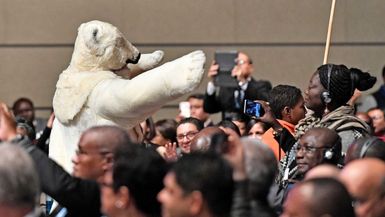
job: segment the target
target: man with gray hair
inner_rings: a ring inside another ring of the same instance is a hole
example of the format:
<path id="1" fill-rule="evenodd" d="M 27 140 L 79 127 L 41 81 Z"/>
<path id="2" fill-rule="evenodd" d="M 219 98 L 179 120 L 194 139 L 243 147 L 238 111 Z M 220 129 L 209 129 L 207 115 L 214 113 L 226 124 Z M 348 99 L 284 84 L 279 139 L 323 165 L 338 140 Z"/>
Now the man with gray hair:
<path id="1" fill-rule="evenodd" d="M 251 216 L 256 216 L 271 217 L 276 215 L 272 208 L 269 206 L 267 198 L 271 186 L 273 182 L 278 171 L 277 161 L 273 152 L 269 147 L 260 140 L 251 138 L 241 138 L 241 143 L 244 149 L 244 160 L 245 170 L 249 183 L 249 194 L 251 201 Z"/>
<path id="2" fill-rule="evenodd" d="M 37 173 L 34 167 L 34 163 L 28 154 L 22 149 L 14 145 L 4 143 L 0 145 L 0 216 L 9 217 L 36 217 L 41 215 L 41 211 L 36 207 L 39 197 L 39 182 Z"/>

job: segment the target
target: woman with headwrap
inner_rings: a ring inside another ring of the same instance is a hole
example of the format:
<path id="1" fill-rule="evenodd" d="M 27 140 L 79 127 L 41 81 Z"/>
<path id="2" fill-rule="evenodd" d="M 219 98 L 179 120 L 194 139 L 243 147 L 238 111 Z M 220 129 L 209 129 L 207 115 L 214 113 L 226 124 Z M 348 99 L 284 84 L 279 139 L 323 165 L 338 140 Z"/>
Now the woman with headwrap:
<path id="1" fill-rule="evenodd" d="M 370 127 L 363 121 L 354 116 L 354 108 L 346 103 L 353 95 L 355 89 L 362 91 L 368 90 L 375 84 L 376 78 L 367 73 L 355 68 L 348 68 L 344 65 L 326 64 L 320 66 L 312 75 L 304 97 L 306 107 L 310 110 L 305 118 L 298 123 L 295 130 L 295 138 L 281 126 L 271 113 L 268 104 L 262 103 L 267 112 L 260 120 L 271 124 L 274 130 L 275 139 L 279 142 L 282 148 L 287 154 L 285 158 L 281 161 L 281 170 L 277 180 L 280 186 L 285 189 L 290 180 L 300 178 L 296 176 L 296 147 L 293 147 L 294 143 L 309 129 L 315 127 L 326 127 L 336 131 L 341 138 L 342 146 L 342 152 L 345 153 L 349 145 L 355 140 L 371 133 Z"/>
<path id="2" fill-rule="evenodd" d="M 305 92 L 305 106 L 314 112 L 301 120 L 296 127 L 296 137 L 299 138 L 306 130 L 315 126 L 326 127 L 334 130 L 338 133 L 342 140 L 342 152 L 346 152 L 349 145 L 355 140 L 371 133 L 370 127 L 363 121 L 354 116 L 354 108 L 347 103 L 354 93 L 355 88 L 361 91 L 367 90 L 375 84 L 376 78 L 371 76 L 368 72 L 363 72 L 359 69 L 353 68 L 348 69 L 345 65 L 326 64 L 319 67 L 315 73 L 311 77 L 308 88 Z"/>

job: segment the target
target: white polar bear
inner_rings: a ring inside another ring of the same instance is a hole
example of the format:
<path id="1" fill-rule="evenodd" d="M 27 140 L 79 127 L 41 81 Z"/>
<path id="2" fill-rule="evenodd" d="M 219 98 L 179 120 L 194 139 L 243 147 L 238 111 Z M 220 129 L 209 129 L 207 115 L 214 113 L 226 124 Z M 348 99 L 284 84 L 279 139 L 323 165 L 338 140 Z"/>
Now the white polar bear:
<path id="1" fill-rule="evenodd" d="M 92 21 L 79 26 L 72 57 L 69 67 L 62 72 L 57 83 L 53 104 L 56 117 L 51 134 L 50 145 L 50 156 L 71 173 L 72 165 L 71 160 L 74 156 L 81 133 L 93 125 L 118 125 L 127 129 L 131 129 L 146 118 L 161 108 L 161 106 L 195 89 L 201 82 L 204 70 L 205 56 L 202 51 L 196 51 L 187 55 L 141 74 L 140 72 L 152 68 L 159 63 L 163 55 L 162 51 L 157 51 L 151 54 L 140 55 L 139 51 L 129 42 L 117 28 L 110 24 L 99 21 Z M 129 70 L 125 77 L 137 76 L 131 79 L 123 78 L 121 73 L 128 63 L 137 63 L 136 65 L 128 64 Z"/>

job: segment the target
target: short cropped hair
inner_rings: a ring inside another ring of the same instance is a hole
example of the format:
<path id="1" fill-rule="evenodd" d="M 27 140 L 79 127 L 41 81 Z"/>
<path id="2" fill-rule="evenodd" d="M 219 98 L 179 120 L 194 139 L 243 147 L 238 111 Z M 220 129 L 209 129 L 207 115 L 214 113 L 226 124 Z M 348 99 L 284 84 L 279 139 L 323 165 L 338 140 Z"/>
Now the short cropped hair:
<path id="1" fill-rule="evenodd" d="M 344 185 L 335 179 L 331 178 L 313 178 L 300 183 L 300 186 L 308 185 L 312 186 L 314 192 L 316 192 L 310 200 L 309 202 L 311 205 L 310 209 L 315 216 L 320 216 L 351 217 L 355 216 L 354 210 L 352 204 L 352 199 L 349 193 Z"/>
<path id="2" fill-rule="evenodd" d="M 161 206 L 157 199 L 157 194 L 163 189 L 163 179 L 167 172 L 168 167 L 165 161 L 157 152 L 152 149 L 147 149 L 141 145 L 133 143 L 129 145 L 118 147 L 115 152 L 115 156 L 113 170 L 113 188 L 116 193 L 120 187 L 125 186 L 129 189 L 130 196 L 134 199 L 136 208 L 149 216 L 161 216 Z"/>
<path id="3" fill-rule="evenodd" d="M 204 127 L 204 123 L 200 120 L 196 118 L 190 117 L 183 119 L 178 123 L 177 128 L 181 125 L 183 124 L 190 123 L 196 126 L 197 130 L 199 131 L 203 129 Z"/>
<path id="4" fill-rule="evenodd" d="M 205 153 L 199 152 L 195 152 L 188 155 L 183 156 L 180 160 L 176 162 L 174 166 L 171 170 L 175 175 L 177 184 L 182 188 L 183 192 L 187 195 L 194 191 L 198 191 L 201 192 L 210 212 L 215 216 L 220 217 L 229 215 L 231 209 L 234 185 L 232 177 L 232 168 L 221 156 L 210 152 Z"/>
<path id="5" fill-rule="evenodd" d="M 281 119 L 282 119 L 282 112 L 285 106 L 292 108 L 297 104 L 302 97 L 302 94 L 300 89 L 296 87 L 288 85 L 278 85 L 271 90 L 269 94 L 269 100 L 270 106 L 276 118 Z"/>

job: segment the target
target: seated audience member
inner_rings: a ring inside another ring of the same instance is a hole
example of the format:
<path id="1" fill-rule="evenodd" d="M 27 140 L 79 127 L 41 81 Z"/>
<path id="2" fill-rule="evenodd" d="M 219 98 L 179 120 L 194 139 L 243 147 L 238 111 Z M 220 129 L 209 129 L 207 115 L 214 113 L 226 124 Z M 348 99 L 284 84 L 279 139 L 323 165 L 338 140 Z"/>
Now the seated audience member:
<path id="1" fill-rule="evenodd" d="M 195 118 L 189 117 L 191 118 L 187 118 L 183 119 L 178 123 L 176 131 L 177 134 L 176 137 L 178 144 L 178 149 L 176 143 L 169 143 L 165 145 L 165 149 L 166 149 L 163 156 L 167 161 L 175 161 L 183 155 L 188 154 L 191 152 L 191 143 L 193 139 L 203 128 L 203 123 L 199 120 Z"/>
<path id="2" fill-rule="evenodd" d="M 301 90 L 296 87 L 288 85 L 278 85 L 271 90 L 269 94 L 269 103 L 271 110 L 276 118 L 280 125 L 286 129 L 294 136 L 295 130 L 295 126 L 299 121 L 305 117 L 306 111 L 304 104 L 304 100 L 301 93 Z M 285 156 L 285 152 L 287 152 L 290 150 L 283 149 L 275 139 L 274 131 L 271 127 L 262 137 L 262 141 L 270 147 L 273 151 L 277 159 L 281 161 L 281 157 Z"/>
<path id="3" fill-rule="evenodd" d="M 232 169 L 228 163 L 218 155 L 211 153 L 200 153 L 196 152 L 184 156 L 175 163 L 164 179 L 164 188 L 158 195 L 158 199 L 162 205 L 162 216 L 173 217 L 225 217 L 229 216 L 231 208 L 233 193 Z"/>
<path id="4" fill-rule="evenodd" d="M 240 137 L 241 135 L 241 134 L 240 130 L 237 125 L 233 122 L 229 120 L 223 120 L 218 123 L 217 123 L 216 127 L 217 126 L 222 130 L 226 132 L 226 129 L 230 129 L 237 133 Z"/>
<path id="5" fill-rule="evenodd" d="M 254 138 L 261 139 L 263 134 L 267 131 L 267 125 L 264 123 L 255 119 L 250 119 L 246 126 L 246 136 L 247 134 L 250 138 Z"/>
<path id="6" fill-rule="evenodd" d="M 237 113 L 233 113 L 227 117 L 226 118 L 225 120 L 228 120 L 234 123 L 238 128 L 240 132 L 240 135 L 243 136 L 247 135 L 246 126 L 249 120 L 249 119 L 246 115 Z"/>
<path id="7" fill-rule="evenodd" d="M 143 135 L 143 143 L 147 146 L 145 147 L 150 146 L 150 142 L 154 137 L 156 135 L 155 124 L 151 116 L 144 121 L 140 123 L 141 129 L 142 127 Z"/>
<path id="8" fill-rule="evenodd" d="M 193 94 L 189 96 L 187 100 L 189 102 L 190 106 L 191 113 L 191 117 L 197 118 L 198 119 L 204 123 L 204 127 L 212 126 L 214 125 L 212 120 L 210 118 L 210 114 L 205 112 L 203 108 L 204 98 L 204 94 Z"/>
<path id="9" fill-rule="evenodd" d="M 366 113 L 368 112 L 356 112 L 355 116 L 360 119 L 364 121 L 366 123 L 371 127 L 372 133 L 374 133 L 374 129 L 372 120 L 368 114 Z"/>
<path id="10" fill-rule="evenodd" d="M 181 152 L 181 154 L 186 154 L 190 153 L 191 143 L 192 139 L 194 138 L 197 133 L 203 129 L 203 123 L 199 120 L 195 118 L 186 118 L 179 122 L 177 128 L 177 136 L 176 136 L 179 148 Z"/>
<path id="11" fill-rule="evenodd" d="M 168 143 L 172 143 L 177 142 L 176 139 L 176 129 L 177 123 L 175 120 L 171 119 L 164 119 L 157 121 L 155 124 L 156 135 L 152 138 L 151 143 L 157 146 L 163 146 Z"/>
<path id="12" fill-rule="evenodd" d="M 347 151 L 345 158 L 345 164 L 347 164 L 352 161 L 357 159 L 370 157 L 375 158 L 377 158 L 385 162 L 385 142 L 377 137 L 373 136 L 369 136 L 371 137 L 366 137 L 359 139 L 350 145 L 349 149 Z"/>
<path id="13" fill-rule="evenodd" d="M 313 73 L 304 97 L 306 107 L 312 111 L 303 119 L 297 124 L 295 130 L 297 138 L 304 134 L 308 129 L 315 127 L 326 127 L 337 132 L 341 138 L 342 148 L 342 152 L 345 153 L 349 145 L 355 140 L 370 134 L 370 128 L 365 122 L 354 116 L 354 108 L 346 104 L 352 96 L 355 89 L 363 91 L 369 89 L 374 85 L 376 78 L 367 73 L 355 68 L 348 69 L 345 65 L 326 64 L 321 66 Z M 287 148 L 288 151 L 293 143 L 287 141 L 293 136 L 287 130 L 280 125 L 278 121 L 268 121 L 269 115 L 265 115 L 261 117 L 262 121 L 270 123 L 276 135 L 276 140 L 280 142 L 281 146 Z M 266 103 L 261 103 L 266 111 L 271 109 Z"/>
<path id="14" fill-rule="evenodd" d="M 379 159 L 371 158 L 366 158 L 364 159 L 359 159 L 351 162 L 345 166 L 342 170 L 340 174 L 340 179 L 345 185 L 352 196 L 354 200 L 353 204 L 357 217 L 383 217 L 385 212 L 385 163 Z"/>
<path id="15" fill-rule="evenodd" d="M 251 215 L 249 216 L 256 217 L 261 216 L 268 217 L 272 217 L 277 216 L 274 211 L 270 206 L 267 199 L 270 189 L 274 181 L 276 175 L 278 171 L 278 167 L 276 159 L 273 152 L 269 148 L 268 146 L 264 144 L 259 140 L 248 138 L 242 138 L 241 140 L 244 150 L 244 165 L 247 178 L 249 184 L 248 188 L 249 195 L 251 202 Z"/>
<path id="16" fill-rule="evenodd" d="M 20 116 L 19 116 L 15 118 L 16 122 L 16 127 L 17 133 L 21 135 L 26 136 L 32 141 L 34 141 L 36 137 L 36 134 L 33 126 L 29 124 L 31 124 L 31 123 L 26 121 L 25 119 Z"/>
<path id="17" fill-rule="evenodd" d="M 341 139 L 335 131 L 327 128 L 311 128 L 302 135 L 293 148 L 293 152 L 290 152 L 281 166 L 281 170 L 276 180 L 278 184 L 271 193 L 270 198 L 275 206 L 276 211 L 280 213 L 280 207 L 286 194 L 293 186 L 296 182 L 302 181 L 307 172 L 318 165 L 327 163 L 328 164 L 337 165 L 341 160 Z"/>
<path id="18" fill-rule="evenodd" d="M 118 217 L 122 216 L 139 217 L 152 217 L 161 216 L 161 206 L 157 199 L 157 195 L 163 187 L 163 179 L 167 171 L 167 166 L 165 161 L 152 149 L 146 149 L 138 144 L 131 147 L 125 146 L 120 147 L 115 151 L 114 158 L 113 172 L 107 172 L 104 177 L 104 181 L 101 185 L 101 194 L 102 212 L 109 217 Z"/>
<path id="19" fill-rule="evenodd" d="M 377 107 L 383 109 L 385 109 L 385 82 L 381 86 L 377 91 L 369 95 L 361 97 L 359 100 L 360 101 L 356 103 L 357 107 L 357 111 L 367 112 L 369 109 Z M 382 71 L 382 75 L 383 83 L 385 81 L 385 67 L 383 67 Z"/>
<path id="20" fill-rule="evenodd" d="M 379 108 L 373 108 L 369 110 L 367 112 L 372 121 L 374 130 L 374 135 L 385 141 L 385 114 L 383 110 Z"/>
<path id="21" fill-rule="evenodd" d="M 268 94 L 272 87 L 270 81 L 260 80 L 256 80 L 251 76 L 254 70 L 252 62 L 249 56 L 242 52 L 239 52 L 236 60 L 236 64 L 232 70 L 231 75 L 237 78 L 239 87 L 222 87 L 218 84 L 214 84 L 214 78 L 217 74 L 219 69 L 219 65 L 213 62 L 208 72 L 209 81 L 205 95 L 204 102 L 204 110 L 209 113 L 213 113 L 222 112 L 222 120 L 227 119 L 228 115 L 234 113 L 243 114 L 243 107 L 244 99 L 257 100 L 267 100 Z"/>
<path id="22" fill-rule="evenodd" d="M 41 118 L 36 118 L 35 115 L 35 110 L 33 102 L 30 99 L 23 97 L 18 99 L 13 103 L 12 109 L 15 116 L 17 117 L 19 116 L 23 118 L 33 126 L 37 136 L 35 137 L 39 138 L 42 132 L 46 126 L 46 121 L 45 121 Z"/>
<path id="23" fill-rule="evenodd" d="M 32 160 L 24 150 L 12 144 L 6 144 L 4 143 L 0 145 L 0 216 L 5 217 L 36 217 L 43 216 L 41 210 L 36 206 L 39 199 L 39 179 Z"/>
<path id="24" fill-rule="evenodd" d="M 258 140 L 246 137 L 242 138 L 235 132 L 229 129 L 225 132 L 227 134 L 219 133 L 213 135 L 208 151 L 222 155 L 230 164 L 233 168 L 233 179 L 235 184 L 231 216 L 238 217 L 261 216 L 276 216 L 273 210 L 268 204 L 267 197 L 278 169 L 277 162 L 273 153 L 270 148 Z"/>
<path id="25" fill-rule="evenodd" d="M 317 178 L 311 179 L 298 184 L 290 191 L 284 204 L 284 211 L 281 217 L 292 217 L 296 216 L 307 217 L 319 217 L 323 216 L 334 217 L 355 217 L 354 211 L 352 205 L 350 196 L 344 185 L 335 179 L 329 178 Z"/>
<path id="26" fill-rule="evenodd" d="M 101 217 L 100 206 L 100 190 L 97 181 L 102 181 L 105 172 L 111 168 L 113 160 L 113 153 L 116 148 L 120 146 L 128 146 L 132 145 L 126 131 L 118 127 L 112 126 L 100 126 L 91 128 L 83 133 L 79 141 L 77 154 L 74 160 L 74 166 L 73 173 L 74 177 L 69 174 L 60 166 L 43 152 L 33 145 L 30 140 L 25 137 L 17 135 L 16 130 L 16 125 L 6 105 L 1 102 L 0 109 L 0 140 L 7 141 L 17 144 L 25 149 L 29 153 L 33 160 L 40 178 L 39 181 L 43 192 L 50 196 L 66 209 L 54 209 L 72 216 Z"/>
<path id="27" fill-rule="evenodd" d="M 213 137 L 214 136 L 218 134 L 225 134 L 223 130 L 222 130 L 218 127 L 210 126 L 212 127 L 207 127 L 202 129 L 193 139 L 191 142 L 191 152 L 203 151 L 204 152 L 208 150 L 211 145 Z"/>
<path id="28" fill-rule="evenodd" d="M 333 178 L 338 179 L 339 173 L 340 173 L 340 169 L 337 167 L 333 165 L 327 164 L 322 164 L 313 168 L 307 172 L 305 176 L 305 180 L 316 178 Z"/>
<path id="29" fill-rule="evenodd" d="M 307 172 L 314 167 L 321 164 L 326 163 L 336 165 L 341 161 L 341 139 L 336 132 L 327 128 L 311 128 L 299 139 L 297 144 L 295 145 L 296 153 L 295 162 L 296 160 L 297 169 L 296 176 L 293 176 L 294 180 L 302 180 Z"/>

